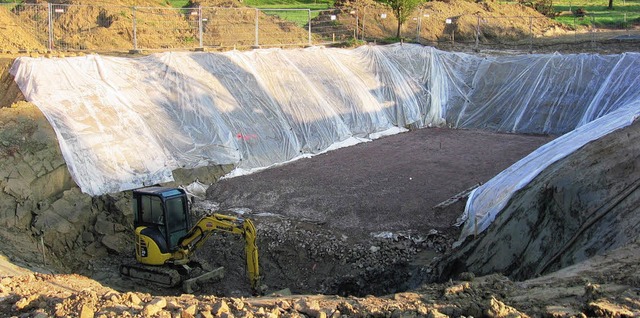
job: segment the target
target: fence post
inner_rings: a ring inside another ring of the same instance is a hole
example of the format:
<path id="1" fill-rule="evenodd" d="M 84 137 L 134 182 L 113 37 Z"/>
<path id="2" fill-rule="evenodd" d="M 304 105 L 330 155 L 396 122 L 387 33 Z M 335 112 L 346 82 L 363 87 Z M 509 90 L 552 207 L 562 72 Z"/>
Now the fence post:
<path id="1" fill-rule="evenodd" d="M 134 5 L 132 8 L 133 36 L 133 49 L 131 50 L 130 51 L 131 54 L 140 53 L 139 49 L 138 51 L 137 38 L 137 25 L 136 12 L 136 8 Z"/>
<path id="2" fill-rule="evenodd" d="M 631 35 L 630 32 L 630 28 L 628 23 L 627 22 L 627 14 L 625 11 L 624 16 L 624 27 L 627 32 L 628 37 L 629 36 Z"/>
<path id="3" fill-rule="evenodd" d="M 355 19 L 356 25 L 354 31 L 354 40 L 357 41 L 358 39 L 358 35 L 359 21 L 359 17 L 356 10 Z"/>
<path id="4" fill-rule="evenodd" d="M 53 50 L 53 27 L 52 8 L 52 4 L 48 2 L 48 9 L 47 7 L 48 13 L 48 50 L 51 51 Z"/>
<path id="5" fill-rule="evenodd" d="M 596 48 L 596 41 L 595 30 L 594 30 L 596 25 L 595 22 L 595 15 L 592 15 L 591 18 L 591 29 L 592 47 Z"/>
<path id="6" fill-rule="evenodd" d="M 578 43 L 578 26 L 575 24 L 579 21 L 576 20 L 577 18 L 575 14 L 573 16 L 573 43 L 576 44 Z"/>
<path id="7" fill-rule="evenodd" d="M 311 26 L 311 11 L 312 10 L 308 9 L 308 45 L 311 46 L 312 46 Z"/>
<path id="8" fill-rule="evenodd" d="M 529 52 L 532 53 L 533 48 L 533 40 L 534 36 L 533 31 L 533 18 L 531 15 L 529 18 L 530 25 L 529 26 L 530 35 L 529 48 Z"/>
<path id="9" fill-rule="evenodd" d="M 254 48 L 259 48 L 259 27 L 258 22 L 259 24 L 259 9 L 256 8 L 255 11 L 256 12 L 255 19 L 255 39 Z"/>
<path id="10" fill-rule="evenodd" d="M 422 10 L 421 8 L 419 14 L 417 18 L 416 35 L 416 42 L 420 43 L 420 32 L 421 24 Z"/>
<path id="11" fill-rule="evenodd" d="M 363 10 L 362 28 L 361 36 L 361 40 L 364 41 L 365 39 L 365 30 L 366 12 L 366 7 L 367 9 L 366 5 Z"/>
<path id="12" fill-rule="evenodd" d="M 478 52 L 479 50 L 479 37 L 480 29 L 481 17 L 479 14 L 477 17 L 476 31 L 475 34 L 475 44 L 474 51 Z"/>
<path id="13" fill-rule="evenodd" d="M 202 49 L 203 47 L 203 27 L 202 12 L 202 8 L 200 5 L 198 8 L 198 14 L 199 40 L 199 48 Z"/>

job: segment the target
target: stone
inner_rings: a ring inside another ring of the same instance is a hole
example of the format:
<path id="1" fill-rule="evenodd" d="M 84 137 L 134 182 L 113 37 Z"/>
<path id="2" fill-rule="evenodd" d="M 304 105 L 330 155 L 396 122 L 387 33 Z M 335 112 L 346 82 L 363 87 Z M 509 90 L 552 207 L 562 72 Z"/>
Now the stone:
<path id="1" fill-rule="evenodd" d="M 101 242 L 107 249 L 115 252 L 119 254 L 124 254 L 133 246 L 130 242 L 130 236 L 123 232 L 122 232 L 111 235 L 107 235 L 102 238 Z"/>
<path id="2" fill-rule="evenodd" d="M 164 309 L 167 305 L 167 300 L 163 297 L 156 297 L 150 302 L 148 303 L 150 304 L 158 307 Z"/>
<path id="3" fill-rule="evenodd" d="M 81 309 L 79 316 L 79 318 L 93 318 L 94 316 L 94 307 L 93 309 L 90 305 L 84 304 Z"/>
<path id="4" fill-rule="evenodd" d="M 28 229 L 30 225 L 32 220 L 32 216 L 30 207 L 26 206 L 25 203 L 18 203 L 15 210 L 16 223 L 15 225 L 20 228 L 23 229 Z"/>
<path id="5" fill-rule="evenodd" d="M 445 289 L 444 294 L 445 295 L 453 295 L 461 293 L 466 290 L 470 288 L 470 284 L 467 282 L 465 283 L 460 284 L 452 286 L 451 286 Z"/>
<path id="6" fill-rule="evenodd" d="M 140 305 L 142 301 L 136 294 L 132 293 L 128 293 L 126 297 L 131 303 L 131 304 L 135 306 Z"/>
<path id="7" fill-rule="evenodd" d="M 95 238 L 92 232 L 86 231 L 85 231 L 81 234 L 81 238 L 83 243 L 87 243 L 94 242 Z"/>
<path id="8" fill-rule="evenodd" d="M 435 309 L 430 309 L 427 315 L 428 318 L 442 318 L 449 317 L 449 316 L 439 312 L 439 311 Z"/>
<path id="9" fill-rule="evenodd" d="M 154 316 L 165 308 L 167 304 L 166 299 L 162 297 L 157 297 L 147 304 L 145 306 L 142 312 L 144 316 Z"/>
<path id="10" fill-rule="evenodd" d="M 401 293 L 397 293 L 393 295 L 394 300 L 399 301 L 416 301 L 421 299 L 421 297 L 419 294 L 411 292 L 405 292 Z"/>
<path id="11" fill-rule="evenodd" d="M 557 305 L 550 305 L 545 308 L 547 317 L 577 317 L 580 313 L 580 312 L 571 308 Z"/>
<path id="12" fill-rule="evenodd" d="M 320 311 L 320 307 L 318 301 L 316 300 L 301 299 L 294 303 L 294 309 L 302 313 L 316 318 L 322 316 L 323 312 Z"/>
<path id="13" fill-rule="evenodd" d="M 18 199 L 24 200 L 31 196 L 31 191 L 28 184 L 25 180 L 21 179 L 8 179 L 5 183 L 4 192 Z"/>
<path id="14" fill-rule="evenodd" d="M 635 313 L 617 304 L 610 303 L 608 300 L 604 299 L 597 300 L 599 301 L 590 302 L 588 306 L 590 311 L 591 311 L 598 317 L 635 317 Z"/>
<path id="15" fill-rule="evenodd" d="M 177 310 L 182 309 L 182 306 L 175 300 L 169 300 L 167 303 L 166 309 L 171 310 Z"/>
<path id="16" fill-rule="evenodd" d="M 216 316 L 220 316 L 223 314 L 229 313 L 230 311 L 230 309 L 227 303 L 223 300 L 221 300 L 214 304 L 213 308 L 212 309 L 212 314 L 214 314 Z"/>
<path id="17" fill-rule="evenodd" d="M 205 318 L 214 318 L 214 316 L 210 313 L 212 312 L 204 310 L 199 312 L 200 316 L 204 317 Z"/>
<path id="18" fill-rule="evenodd" d="M 232 307 L 236 310 L 240 311 L 244 309 L 245 307 L 245 303 L 241 299 L 235 298 L 233 298 L 229 301 L 231 301 L 231 307 Z"/>
<path id="19" fill-rule="evenodd" d="M 107 219 L 105 214 L 103 213 L 104 214 L 99 214 L 96 220 L 94 227 L 95 232 L 99 234 L 106 235 L 112 235 L 116 233 L 115 228 L 115 223 L 108 220 Z"/>
<path id="20" fill-rule="evenodd" d="M 26 308 L 31 305 L 31 302 L 39 296 L 37 295 L 32 295 L 28 297 L 24 297 L 20 299 L 14 304 L 14 308 L 19 311 L 20 311 Z"/>
<path id="21" fill-rule="evenodd" d="M 484 314 L 488 317 L 492 318 L 513 317 L 522 317 L 526 315 L 524 315 L 514 308 L 507 305 L 498 300 L 494 297 L 490 297 L 492 298 L 488 301 L 488 307 L 484 310 Z"/>
<path id="22" fill-rule="evenodd" d="M 471 272 L 462 272 L 464 273 L 460 273 L 460 274 L 458 277 L 459 280 L 466 281 L 473 281 L 475 278 L 475 274 Z"/>
<path id="23" fill-rule="evenodd" d="M 184 313 L 186 313 L 192 316 L 195 316 L 197 308 L 197 305 L 195 304 L 193 304 L 189 306 L 184 310 Z"/>

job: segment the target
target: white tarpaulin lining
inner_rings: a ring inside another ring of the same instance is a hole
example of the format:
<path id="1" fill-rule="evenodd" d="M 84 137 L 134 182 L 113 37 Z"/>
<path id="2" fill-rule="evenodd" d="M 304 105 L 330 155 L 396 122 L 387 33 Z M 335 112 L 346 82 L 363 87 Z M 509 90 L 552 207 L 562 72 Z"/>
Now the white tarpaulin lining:
<path id="1" fill-rule="evenodd" d="M 410 125 L 421 127 L 449 124 L 455 127 L 524 133 L 567 134 L 540 148 L 473 192 L 464 215 L 474 220 L 465 226 L 463 236 L 485 229 L 513 192 L 520 188 L 547 166 L 588 142 L 629 124 L 639 113 L 640 55 L 632 53 L 617 55 L 562 55 L 556 54 L 488 57 L 439 51 L 433 48 L 405 44 L 386 46 L 363 46 L 353 50 L 320 48 L 214 53 L 169 52 L 134 59 L 93 55 L 60 59 L 22 57 L 16 60 L 11 71 L 27 100 L 38 106 L 55 129 L 63 155 L 73 178 L 83 192 L 94 195 L 121 191 L 172 180 L 172 170 L 180 167 L 193 168 L 211 164 L 233 164 L 244 170 L 259 168 L 322 152 L 338 143 L 367 140 L 394 128 Z"/>

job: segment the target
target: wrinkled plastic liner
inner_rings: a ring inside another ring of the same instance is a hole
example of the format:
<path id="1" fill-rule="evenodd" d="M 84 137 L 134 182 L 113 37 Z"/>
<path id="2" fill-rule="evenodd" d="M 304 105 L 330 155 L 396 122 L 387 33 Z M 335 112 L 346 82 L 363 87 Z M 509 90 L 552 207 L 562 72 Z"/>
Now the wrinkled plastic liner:
<path id="1" fill-rule="evenodd" d="M 617 55 L 556 55 L 483 56 L 439 51 L 430 47 L 403 44 L 387 46 L 363 46 L 353 50 L 316 47 L 290 50 L 277 49 L 215 53 L 191 52 L 168 52 L 137 58 L 126 58 L 95 55 L 65 58 L 18 58 L 10 70 L 27 100 L 39 107 L 55 129 L 63 155 L 73 178 L 85 194 L 96 195 L 121 191 L 173 180 L 172 169 L 232 163 L 241 171 L 249 171 L 323 152 L 341 145 L 367 141 L 389 132 L 403 131 L 405 127 L 446 126 L 508 132 L 565 135 L 540 148 L 473 192 L 467 204 L 463 237 L 485 229 L 513 192 L 522 187 L 545 167 L 588 142 L 629 124 L 638 115 L 640 55 L 633 53 Z"/>

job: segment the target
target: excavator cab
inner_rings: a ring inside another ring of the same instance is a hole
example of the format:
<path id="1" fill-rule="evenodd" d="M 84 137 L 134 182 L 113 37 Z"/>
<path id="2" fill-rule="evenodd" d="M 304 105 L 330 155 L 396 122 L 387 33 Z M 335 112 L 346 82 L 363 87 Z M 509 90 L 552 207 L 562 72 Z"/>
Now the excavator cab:
<path id="1" fill-rule="evenodd" d="M 191 227 L 189 213 L 187 196 L 184 190 L 179 188 L 149 187 L 133 191 L 134 228 L 136 229 L 136 259 L 143 264 L 154 265 L 162 265 L 178 247 L 179 240 L 186 235 Z M 151 242 L 143 240 L 145 237 L 151 239 Z"/>

